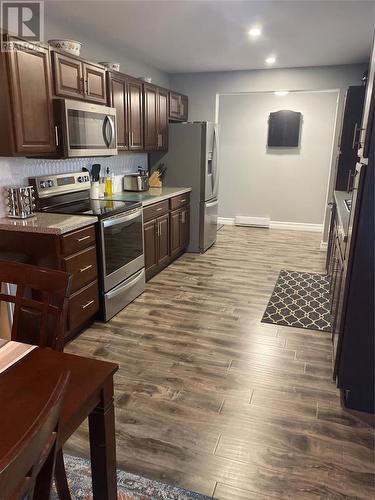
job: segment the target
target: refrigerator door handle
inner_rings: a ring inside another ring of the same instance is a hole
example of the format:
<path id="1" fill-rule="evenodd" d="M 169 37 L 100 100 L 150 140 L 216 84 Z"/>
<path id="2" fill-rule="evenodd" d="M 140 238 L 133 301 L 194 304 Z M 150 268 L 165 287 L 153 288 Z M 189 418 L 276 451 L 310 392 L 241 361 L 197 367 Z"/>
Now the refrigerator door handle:
<path id="1" fill-rule="evenodd" d="M 213 187 L 212 191 L 214 196 L 218 196 L 218 183 L 219 179 L 218 174 L 218 157 L 217 150 L 218 146 L 217 133 L 217 127 L 215 124 L 214 128 L 213 147 L 213 157 L 212 161 L 213 165 Z"/>
<path id="2" fill-rule="evenodd" d="M 218 200 L 216 200 L 212 202 L 206 202 L 206 208 L 210 208 L 218 204 Z"/>

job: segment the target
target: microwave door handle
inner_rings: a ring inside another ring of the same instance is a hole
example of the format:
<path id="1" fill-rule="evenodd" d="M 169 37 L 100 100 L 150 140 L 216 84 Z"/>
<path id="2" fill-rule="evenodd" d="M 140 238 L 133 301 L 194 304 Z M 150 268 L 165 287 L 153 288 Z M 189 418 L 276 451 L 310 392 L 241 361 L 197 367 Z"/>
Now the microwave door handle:
<path id="1" fill-rule="evenodd" d="M 107 118 L 110 125 L 111 133 L 109 144 L 109 146 L 111 145 L 115 136 L 115 132 L 114 123 L 111 117 L 108 114 Z"/>
<path id="2" fill-rule="evenodd" d="M 110 116 L 106 115 L 104 120 L 103 123 L 103 135 L 104 141 L 107 147 L 108 148 L 109 148 L 113 140 L 114 136 L 114 125 L 112 120 Z M 110 136 L 108 139 L 107 132 L 107 126 L 109 122 L 111 132 Z"/>
<path id="3" fill-rule="evenodd" d="M 106 115 L 103 122 L 103 126 L 102 131 L 103 137 L 105 144 L 107 147 L 108 148 L 110 143 L 107 136 L 107 131 L 108 115 Z"/>

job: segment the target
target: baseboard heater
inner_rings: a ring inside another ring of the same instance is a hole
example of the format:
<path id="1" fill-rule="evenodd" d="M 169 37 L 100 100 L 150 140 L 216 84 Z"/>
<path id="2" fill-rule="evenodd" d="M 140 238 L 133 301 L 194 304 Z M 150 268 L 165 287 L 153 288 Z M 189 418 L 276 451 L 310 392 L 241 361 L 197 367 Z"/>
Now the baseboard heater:
<path id="1" fill-rule="evenodd" d="M 251 226 L 256 227 L 269 228 L 270 226 L 270 218 L 258 217 L 236 216 L 234 220 L 235 225 L 240 226 Z"/>

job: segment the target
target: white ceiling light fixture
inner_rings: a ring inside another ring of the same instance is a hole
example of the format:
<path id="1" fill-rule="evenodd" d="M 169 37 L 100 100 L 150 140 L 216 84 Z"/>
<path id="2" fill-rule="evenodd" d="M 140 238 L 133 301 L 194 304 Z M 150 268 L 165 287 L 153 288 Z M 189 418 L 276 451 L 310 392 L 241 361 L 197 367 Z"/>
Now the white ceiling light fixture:
<path id="1" fill-rule="evenodd" d="M 262 30 L 260 26 L 254 26 L 248 31 L 248 35 L 252 38 L 254 39 L 259 37 L 262 33 Z"/>
<path id="2" fill-rule="evenodd" d="M 288 92 L 290 91 L 285 90 L 283 91 L 276 91 L 275 90 L 274 95 L 279 96 L 284 96 L 290 93 Z"/>
<path id="3" fill-rule="evenodd" d="M 265 60 L 266 64 L 272 65 L 273 64 L 276 62 L 276 57 L 272 55 L 272 56 L 267 57 Z"/>

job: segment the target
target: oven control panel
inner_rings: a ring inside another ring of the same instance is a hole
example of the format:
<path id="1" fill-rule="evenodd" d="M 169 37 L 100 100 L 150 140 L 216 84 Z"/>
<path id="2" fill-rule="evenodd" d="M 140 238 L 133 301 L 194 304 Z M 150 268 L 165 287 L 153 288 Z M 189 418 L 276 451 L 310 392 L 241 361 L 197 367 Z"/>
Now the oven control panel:
<path id="1" fill-rule="evenodd" d="M 90 189 L 90 178 L 88 172 L 76 172 L 74 173 L 70 173 L 29 178 L 29 182 L 34 188 L 34 190 L 38 198 L 42 198 L 48 196 L 61 194 L 69 192 L 80 191 Z"/>

